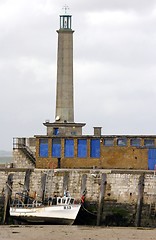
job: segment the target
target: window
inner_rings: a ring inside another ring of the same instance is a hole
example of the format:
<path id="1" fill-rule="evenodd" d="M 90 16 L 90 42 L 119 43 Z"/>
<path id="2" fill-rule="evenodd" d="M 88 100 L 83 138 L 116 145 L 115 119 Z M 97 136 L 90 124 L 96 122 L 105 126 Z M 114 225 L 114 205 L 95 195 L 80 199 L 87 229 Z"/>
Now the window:
<path id="1" fill-rule="evenodd" d="M 114 144 L 114 139 L 104 139 L 104 145 L 107 146 L 113 146 Z"/>
<path id="2" fill-rule="evenodd" d="M 90 157 L 99 158 L 100 156 L 100 139 L 91 139 L 90 144 Z"/>
<path id="3" fill-rule="evenodd" d="M 40 139 L 39 142 L 39 156 L 42 157 L 48 157 L 48 139 Z"/>
<path id="4" fill-rule="evenodd" d="M 56 135 L 60 134 L 59 133 L 59 128 L 54 128 L 53 130 L 53 134 Z"/>
<path id="5" fill-rule="evenodd" d="M 61 157 L 61 139 L 52 139 L 52 157 L 57 157 L 57 158 Z"/>
<path id="6" fill-rule="evenodd" d="M 135 147 L 139 147 L 141 143 L 141 140 L 136 138 L 130 140 L 130 145 Z"/>
<path id="7" fill-rule="evenodd" d="M 154 140 L 152 139 L 145 139 L 144 141 L 144 145 L 147 147 L 154 147 Z"/>
<path id="8" fill-rule="evenodd" d="M 74 132 L 71 132 L 71 135 L 76 135 L 76 134 L 75 130 Z"/>
<path id="9" fill-rule="evenodd" d="M 127 139 L 125 138 L 121 138 L 117 140 L 117 145 L 120 146 L 126 146 L 127 144 Z"/>
<path id="10" fill-rule="evenodd" d="M 78 157 L 87 157 L 87 140 L 85 139 L 78 139 L 78 144 L 77 142 L 78 148 Z"/>
<path id="11" fill-rule="evenodd" d="M 65 142 L 65 157 L 74 157 L 74 140 L 72 139 L 66 139 Z"/>

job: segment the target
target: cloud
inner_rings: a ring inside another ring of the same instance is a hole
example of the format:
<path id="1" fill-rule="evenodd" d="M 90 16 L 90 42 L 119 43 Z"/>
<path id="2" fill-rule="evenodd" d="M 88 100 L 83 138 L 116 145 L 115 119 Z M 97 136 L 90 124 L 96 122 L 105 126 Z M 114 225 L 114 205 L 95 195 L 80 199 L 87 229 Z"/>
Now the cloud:
<path id="1" fill-rule="evenodd" d="M 72 7 L 73 8 L 78 10 L 76 11 L 85 11 L 92 12 L 97 11 L 99 12 L 105 9 L 112 10 L 132 10 L 132 9 L 136 11 L 145 11 L 143 12 L 151 11 L 155 5 L 156 5 L 155 0 L 149 0 L 151 1 L 146 0 L 142 0 L 140 3 L 140 0 L 132 0 L 128 2 L 124 0 L 117 0 L 119 1 L 113 0 L 106 0 L 100 1 L 102 0 L 97 0 L 96 2 L 93 0 L 87 0 L 85 1 L 81 0 L 77 2 L 75 2 Z"/>
<path id="2" fill-rule="evenodd" d="M 156 40 L 156 5 L 155 1 L 139 0 L 133 0 L 128 2 L 124 0 L 73 1 L 67 0 L 66 3 L 70 7 L 70 11 L 73 15 L 74 43 L 74 81 L 75 87 L 74 91 L 75 101 L 75 122 L 86 122 L 87 124 L 84 130 L 86 134 L 93 133 L 93 126 L 103 126 L 103 134 L 155 134 L 155 124 L 154 120 L 156 116 L 154 109 L 152 109 L 156 101 L 156 89 L 155 85 L 156 73 L 155 69 L 156 59 L 156 48 L 155 44 Z M 3 138 L 3 142 L 1 142 L 1 148 L 5 150 L 10 150 L 12 146 L 12 138 L 15 136 L 32 136 L 40 133 L 45 134 L 46 130 L 42 125 L 46 118 L 54 121 L 55 110 L 57 47 L 57 35 L 56 31 L 59 27 L 59 14 L 63 13 L 64 1 L 38 0 L 4 0 L 0 0 L 0 7 L 0 111 L 1 115 L 0 122 L 0 133 Z"/>

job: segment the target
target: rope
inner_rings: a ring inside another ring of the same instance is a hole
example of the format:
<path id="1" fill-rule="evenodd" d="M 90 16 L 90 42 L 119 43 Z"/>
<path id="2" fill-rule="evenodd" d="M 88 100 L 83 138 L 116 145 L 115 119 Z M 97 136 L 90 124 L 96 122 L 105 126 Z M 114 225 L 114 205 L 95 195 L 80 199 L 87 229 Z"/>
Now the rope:
<path id="1" fill-rule="evenodd" d="M 91 212 L 84 207 L 84 205 L 82 205 L 83 209 L 87 212 L 92 215 L 96 216 L 98 215 Z"/>

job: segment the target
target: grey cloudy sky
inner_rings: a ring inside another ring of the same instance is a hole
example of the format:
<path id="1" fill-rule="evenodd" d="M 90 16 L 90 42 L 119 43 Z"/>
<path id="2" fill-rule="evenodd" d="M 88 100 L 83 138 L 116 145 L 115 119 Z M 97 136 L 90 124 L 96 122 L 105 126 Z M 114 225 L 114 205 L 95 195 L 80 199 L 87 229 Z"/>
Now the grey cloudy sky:
<path id="1" fill-rule="evenodd" d="M 77 1 L 65 0 L 0 0 L 0 134 L 1 138 L 0 143 L 0 149 L 7 150 L 12 150 L 12 137 L 28 137 L 37 134 L 46 134 L 46 129 L 42 124 L 47 118 L 53 123 L 55 115 L 56 58 L 57 54 L 57 35 L 56 31 L 59 27 L 59 14 L 63 13 L 61 8 L 65 4 L 69 5 L 71 14 L 73 15 L 74 47 L 75 122 L 86 122 L 86 127 L 84 129 L 84 134 L 93 134 L 93 126 L 102 126 L 102 134 L 156 134 L 156 112 L 155 108 L 156 100 L 156 0 L 133 0 L 129 1 L 121 0 L 81 0 Z"/>

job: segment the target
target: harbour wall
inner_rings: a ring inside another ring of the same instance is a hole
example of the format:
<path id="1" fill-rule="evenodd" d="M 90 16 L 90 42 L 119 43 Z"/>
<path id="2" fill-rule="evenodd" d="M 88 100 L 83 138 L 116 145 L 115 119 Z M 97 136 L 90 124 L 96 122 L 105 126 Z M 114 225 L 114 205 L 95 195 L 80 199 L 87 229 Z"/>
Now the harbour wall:
<path id="1" fill-rule="evenodd" d="M 82 214 L 83 212 L 87 217 L 85 224 L 89 223 L 91 219 L 95 219 L 94 224 L 100 225 L 101 224 L 108 225 L 145 226 L 156 227 L 156 176 L 154 171 L 133 171 L 129 170 L 93 169 L 85 170 L 87 169 L 41 169 L 11 168 L 0 168 L 0 190 L 3 194 L 5 192 L 6 184 L 8 177 L 12 176 L 12 197 L 18 192 L 22 191 L 26 183 L 29 188 L 29 193 L 32 195 L 37 194 L 37 198 L 41 199 L 44 191 L 45 198 L 55 195 L 63 195 L 65 190 L 68 190 L 72 197 L 73 195 L 78 202 L 84 193 L 85 199 Z M 83 215 L 82 215 L 80 221 L 83 225 Z M 87 216 L 84 211 L 88 212 Z"/>

